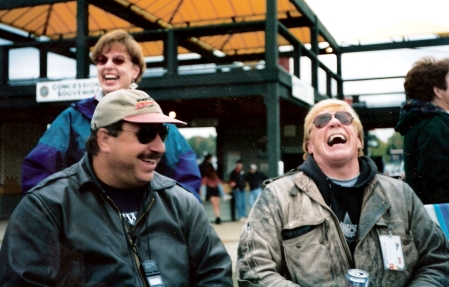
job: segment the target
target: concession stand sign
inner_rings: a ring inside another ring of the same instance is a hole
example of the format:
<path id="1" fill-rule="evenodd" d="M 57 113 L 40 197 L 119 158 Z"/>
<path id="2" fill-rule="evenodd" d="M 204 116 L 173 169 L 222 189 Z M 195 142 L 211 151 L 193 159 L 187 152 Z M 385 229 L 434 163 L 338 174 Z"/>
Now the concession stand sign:
<path id="1" fill-rule="evenodd" d="M 91 78 L 89 79 L 83 79 L 65 80 L 57 81 L 41 82 L 37 83 L 36 88 L 36 101 L 39 102 L 71 101 L 74 101 L 92 97 L 101 90 L 99 83 L 97 78 Z"/>

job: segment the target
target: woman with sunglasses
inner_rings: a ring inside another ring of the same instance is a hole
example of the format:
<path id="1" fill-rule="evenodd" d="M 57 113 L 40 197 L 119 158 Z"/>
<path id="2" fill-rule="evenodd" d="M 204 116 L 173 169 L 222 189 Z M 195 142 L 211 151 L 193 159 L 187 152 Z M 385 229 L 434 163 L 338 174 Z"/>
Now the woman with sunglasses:
<path id="1" fill-rule="evenodd" d="M 23 196 L 30 189 L 46 177 L 79 161 L 85 152 L 85 143 L 90 131 L 90 123 L 94 111 L 100 99 L 109 93 L 121 89 L 137 88 L 137 84 L 141 79 L 146 66 L 140 45 L 126 32 L 122 30 L 115 30 L 102 36 L 92 50 L 91 59 L 97 68 L 97 76 L 102 89 L 100 93 L 81 101 L 74 103 L 57 117 L 39 141 L 37 145 L 25 158 L 22 168 L 22 188 Z M 158 165 L 157 171 L 160 173 L 176 180 L 189 190 L 200 200 L 199 193 L 201 178 L 195 155 L 185 139 L 174 125 L 167 124 L 168 134 L 165 141 L 166 152 L 162 160 Z"/>

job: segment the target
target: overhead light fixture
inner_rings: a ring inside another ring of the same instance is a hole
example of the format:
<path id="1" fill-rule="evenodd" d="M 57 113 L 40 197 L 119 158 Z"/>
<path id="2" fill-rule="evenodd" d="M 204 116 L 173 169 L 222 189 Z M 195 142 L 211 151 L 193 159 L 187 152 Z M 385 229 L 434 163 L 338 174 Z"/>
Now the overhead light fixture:
<path id="1" fill-rule="evenodd" d="M 170 111 L 168 115 L 170 116 L 168 117 L 175 119 L 176 117 L 176 112 L 174 111 Z"/>

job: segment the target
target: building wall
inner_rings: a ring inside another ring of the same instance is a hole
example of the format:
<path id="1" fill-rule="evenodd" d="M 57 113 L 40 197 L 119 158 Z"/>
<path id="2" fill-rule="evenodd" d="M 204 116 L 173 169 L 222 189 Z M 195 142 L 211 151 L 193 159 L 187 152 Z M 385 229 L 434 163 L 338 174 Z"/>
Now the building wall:
<path id="1" fill-rule="evenodd" d="M 38 125 L 22 123 L 4 123 L 0 125 L 0 218 L 8 218 L 21 198 L 21 179 L 22 175 L 21 168 L 22 162 L 24 158 L 36 144 L 42 133 L 42 131 L 46 128 Z"/>
<path id="2" fill-rule="evenodd" d="M 22 162 L 25 157 L 37 143 L 38 140 L 42 134 L 43 127 L 38 125 L 25 123 L 3 123 L 0 127 L 0 148 L 1 152 L 0 159 L 0 182 L 3 186 L 3 194 L 14 194 L 21 193 L 20 188 L 21 176 L 22 178 L 21 169 Z"/>

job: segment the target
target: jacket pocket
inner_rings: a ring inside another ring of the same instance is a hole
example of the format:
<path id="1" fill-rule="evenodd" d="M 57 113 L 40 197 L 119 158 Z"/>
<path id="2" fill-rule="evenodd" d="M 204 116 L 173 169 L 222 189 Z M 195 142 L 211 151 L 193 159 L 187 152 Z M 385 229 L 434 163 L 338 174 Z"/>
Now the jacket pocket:
<path id="1" fill-rule="evenodd" d="M 283 241 L 284 254 L 290 277 L 293 282 L 297 283 L 301 286 L 324 286 L 334 283 L 334 273 L 332 269 L 332 265 L 325 242 L 327 228 L 327 223 L 324 219 L 321 223 L 305 224 L 291 228 L 282 230 L 281 234 L 287 238 L 296 234 L 298 236 L 284 240 Z"/>
<path id="2" fill-rule="evenodd" d="M 370 248 L 368 254 L 363 254 L 358 253 L 357 259 L 358 263 L 358 267 L 369 272 L 372 277 L 370 280 L 373 286 L 405 286 L 412 276 L 410 272 L 414 269 L 418 258 L 417 250 L 414 241 L 413 235 L 408 232 L 402 223 L 398 222 L 381 221 L 373 227 L 375 231 L 372 235 L 372 240 L 375 242 L 370 242 L 370 236 L 365 239 L 363 243 L 366 247 L 361 246 L 362 249 Z M 379 235 L 388 235 L 390 231 L 392 235 L 401 237 L 400 238 L 405 265 L 406 269 L 402 271 L 390 270 L 385 269 L 381 249 Z"/>
<path id="3" fill-rule="evenodd" d="M 376 224 L 376 228 L 378 240 L 380 235 L 387 235 L 391 233 L 394 236 L 399 236 L 400 238 L 402 250 L 404 258 L 405 266 L 407 270 L 413 270 L 416 263 L 418 259 L 418 254 L 417 249 L 414 242 L 414 237 L 409 230 L 406 229 L 403 223 L 399 222 L 379 222 L 379 224 Z M 408 272 L 406 271 L 398 271 L 401 272 Z M 393 272 L 398 272 L 397 270 Z M 379 247 L 380 249 L 380 242 Z"/>
<path id="4" fill-rule="evenodd" d="M 281 235 L 283 240 L 287 240 L 304 235 L 309 232 L 313 230 L 318 226 L 316 225 L 306 225 L 304 226 L 300 226 L 293 229 L 285 229 L 281 231 Z"/>

